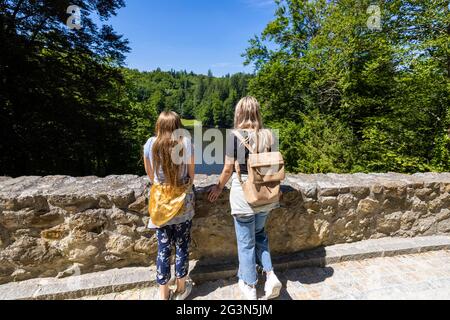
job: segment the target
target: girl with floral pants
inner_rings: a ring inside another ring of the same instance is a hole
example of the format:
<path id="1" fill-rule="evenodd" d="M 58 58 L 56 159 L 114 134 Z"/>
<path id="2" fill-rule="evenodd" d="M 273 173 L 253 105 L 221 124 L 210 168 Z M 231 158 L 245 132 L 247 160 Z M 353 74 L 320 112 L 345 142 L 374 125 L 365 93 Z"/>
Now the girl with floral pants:
<path id="1" fill-rule="evenodd" d="M 158 242 L 157 269 L 157 281 L 159 285 L 165 285 L 170 281 L 171 275 L 170 260 L 173 246 L 175 249 L 176 256 L 175 263 L 175 268 L 176 278 L 179 279 L 185 278 L 188 274 L 189 270 L 189 245 L 191 238 L 191 231 L 192 221 L 190 220 L 183 223 L 175 225 L 171 225 L 157 229 L 156 233 Z"/>

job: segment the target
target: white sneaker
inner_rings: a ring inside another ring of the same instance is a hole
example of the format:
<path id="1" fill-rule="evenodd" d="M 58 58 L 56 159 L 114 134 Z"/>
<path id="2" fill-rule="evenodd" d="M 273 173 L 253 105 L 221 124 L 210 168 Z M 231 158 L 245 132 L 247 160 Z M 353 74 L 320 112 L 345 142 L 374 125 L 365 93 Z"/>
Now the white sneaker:
<path id="1" fill-rule="evenodd" d="M 271 273 L 267 275 L 267 277 L 265 285 L 265 299 L 268 300 L 274 299 L 278 297 L 279 297 L 282 286 L 282 284 L 277 277 L 274 272 L 271 272 Z"/>
<path id="2" fill-rule="evenodd" d="M 185 286 L 185 291 L 182 293 L 175 293 L 173 299 L 174 300 L 186 300 L 187 297 L 191 294 L 193 286 L 191 281 L 186 281 Z"/>
<path id="3" fill-rule="evenodd" d="M 245 283 L 243 280 L 239 280 L 239 287 L 241 291 L 241 292 L 246 300 L 257 300 L 257 292 L 256 288 L 250 286 L 246 284 Z"/>

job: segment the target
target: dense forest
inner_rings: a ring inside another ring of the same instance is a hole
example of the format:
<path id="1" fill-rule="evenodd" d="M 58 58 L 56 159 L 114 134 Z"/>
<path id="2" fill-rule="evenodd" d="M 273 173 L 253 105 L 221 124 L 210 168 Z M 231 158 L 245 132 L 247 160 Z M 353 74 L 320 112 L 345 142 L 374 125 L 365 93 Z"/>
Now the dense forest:
<path id="1" fill-rule="evenodd" d="M 171 71 L 165 72 L 158 70 L 151 72 L 140 72 L 136 70 L 123 69 L 125 78 L 133 92 L 132 100 L 140 104 L 140 108 L 146 112 L 150 111 L 158 114 L 167 109 L 175 111 L 185 119 L 195 119 L 201 121 L 205 127 L 216 127 L 227 128 L 233 125 L 234 108 L 239 99 L 247 94 L 248 83 L 252 76 L 241 73 L 225 76 L 220 78 L 214 77 L 211 71 L 206 75 L 197 75 L 193 73 Z"/>
<path id="2" fill-rule="evenodd" d="M 164 109 L 176 110 L 187 119 L 196 118 L 203 121 L 206 126 L 231 126 L 233 107 L 240 96 L 245 95 L 249 75 L 239 74 L 216 79 L 211 73 L 205 76 L 184 72 L 140 72 L 123 68 L 125 56 L 129 51 L 128 42 L 119 35 L 109 25 L 98 26 L 91 21 L 90 14 L 98 14 L 104 22 L 125 4 L 123 0 L 91 0 L 75 1 L 53 0 L 0 0 L 0 40 L 2 47 L 0 54 L 0 175 L 12 176 L 62 174 L 81 176 L 133 173 L 142 174 L 141 147 L 152 134 L 158 112 Z M 82 19 L 82 29 L 70 30 L 66 25 L 68 16 L 66 9 L 71 3 L 81 7 Z"/>
<path id="3" fill-rule="evenodd" d="M 329 172 L 379 172 L 392 171 L 408 173 L 426 171 L 450 171 L 450 0 L 419 1 L 409 0 L 366 1 L 362 0 L 316 1 L 284 0 L 278 1 L 274 20 L 269 23 L 262 34 L 252 39 L 245 55 L 248 62 L 257 66 L 257 76 L 250 84 L 250 91 L 262 101 L 266 122 L 281 130 L 281 146 L 291 171 L 312 173 Z M 380 5 L 374 10 L 369 10 L 372 4 Z M 370 28 L 372 24 L 379 22 L 378 28 Z"/>
<path id="4" fill-rule="evenodd" d="M 2 45 L 0 52 L 0 126 L 1 133 L 0 154 L 0 174 L 9 176 L 60 174 L 81 175 L 123 173 L 137 168 L 134 164 L 138 158 L 131 135 L 134 129 L 130 120 L 136 112 L 130 109 L 122 89 L 125 85 L 120 66 L 124 63 L 125 55 L 129 50 L 128 43 L 109 26 L 98 27 L 89 17 L 89 13 L 97 13 L 104 21 L 125 4 L 122 0 L 85 0 L 81 1 L 51 0 L 0 0 L 0 41 Z M 70 4 L 76 4 L 82 9 L 83 29 L 71 30 L 65 25 L 68 18 L 67 9 Z"/>
<path id="5" fill-rule="evenodd" d="M 122 0 L 0 0 L 0 133 L 0 174 L 9 176 L 60 174 L 76 175 L 142 174 L 141 146 L 152 133 L 158 112 L 167 109 L 177 111 L 186 119 L 199 119 L 207 126 L 231 127 L 234 107 L 240 97 L 250 93 L 261 101 L 266 125 L 280 130 L 282 149 L 290 171 L 310 173 L 335 172 L 396 172 L 450 171 L 450 24 L 449 1 L 386 0 L 377 2 L 380 14 L 378 28 L 370 28 L 369 22 L 378 20 L 368 8 L 374 1 L 362 0 L 278 0 L 275 15 L 261 35 L 250 40 L 248 49 L 243 55 L 247 63 L 255 66 L 255 75 L 238 74 L 218 78 L 211 75 L 198 75 L 184 71 L 164 71 L 141 72 L 125 68 L 124 60 L 130 49 L 127 40 L 116 34 L 111 26 L 95 24 L 90 17 L 96 13 L 104 23 L 126 3 Z M 76 30 L 67 29 L 67 6 L 75 4 L 81 8 L 83 28 Z"/>

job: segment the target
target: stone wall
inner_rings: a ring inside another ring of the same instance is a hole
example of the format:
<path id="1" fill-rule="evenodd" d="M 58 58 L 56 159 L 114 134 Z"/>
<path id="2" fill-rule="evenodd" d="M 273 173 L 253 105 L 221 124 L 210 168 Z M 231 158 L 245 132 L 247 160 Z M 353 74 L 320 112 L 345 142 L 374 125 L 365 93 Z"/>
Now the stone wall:
<path id="1" fill-rule="evenodd" d="M 0 283 L 37 277 L 52 277 L 76 264 L 85 272 L 130 266 L 146 266 L 153 263 L 157 247 L 153 232 L 146 229 L 147 217 L 144 192 L 147 179 L 134 176 L 112 176 L 102 179 L 95 177 L 76 178 L 61 176 L 45 177 L 26 177 L 16 178 L 0 177 Z M 391 236 L 408 237 L 450 233 L 450 174 L 417 174 L 412 176 L 395 174 L 373 174 L 331 175 L 289 175 L 283 187 L 284 195 L 282 207 L 272 213 L 268 226 L 273 254 L 286 254 L 320 246 Z M 228 202 L 228 191 L 224 193 L 217 203 L 211 205 L 206 199 L 206 190 L 218 177 L 199 176 L 196 181 L 197 191 L 197 212 L 194 222 L 192 250 L 192 258 L 201 259 L 206 263 L 217 263 L 236 259 L 236 247 L 233 223 Z"/>

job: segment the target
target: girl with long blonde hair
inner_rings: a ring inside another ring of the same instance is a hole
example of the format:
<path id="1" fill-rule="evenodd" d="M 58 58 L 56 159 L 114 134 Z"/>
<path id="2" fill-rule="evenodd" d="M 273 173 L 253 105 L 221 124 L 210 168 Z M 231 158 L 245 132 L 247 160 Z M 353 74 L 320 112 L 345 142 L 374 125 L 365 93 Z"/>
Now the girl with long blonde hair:
<path id="1" fill-rule="evenodd" d="M 235 109 L 234 132 L 227 140 L 225 166 L 217 184 L 210 190 L 209 199 L 212 203 L 218 199 L 230 178 L 232 178 L 230 197 L 231 212 L 234 219 L 238 248 L 239 268 L 239 287 L 244 297 L 249 300 L 257 300 L 256 286 L 258 278 L 257 267 L 261 267 L 266 274 L 265 293 L 265 299 L 273 299 L 279 296 L 282 285 L 274 273 L 272 264 L 268 237 L 266 231 L 266 222 L 271 210 L 278 207 L 278 203 L 257 207 L 253 207 L 246 201 L 241 183 L 235 168 L 239 166 L 242 179 L 246 179 L 248 174 L 247 163 L 250 151 L 243 145 L 250 145 L 252 149 L 261 152 L 273 151 L 275 139 L 270 130 L 263 129 L 260 105 L 254 97 L 245 97 L 239 101 Z M 238 139 L 237 135 L 245 139 L 244 142 Z"/>
<path id="2" fill-rule="evenodd" d="M 191 186 L 195 176 L 195 167 L 193 149 L 191 140 L 182 136 L 176 136 L 176 132 L 182 128 L 181 119 L 175 112 L 162 112 L 156 123 L 156 136 L 149 139 L 144 147 L 144 156 L 145 170 L 151 182 L 150 202 L 149 206 L 150 216 L 149 228 L 155 229 L 158 241 L 158 252 L 156 261 L 157 269 L 157 281 L 160 286 L 160 293 L 162 301 L 171 299 L 180 300 L 185 300 L 192 290 L 192 284 L 186 280 L 188 275 L 189 265 L 189 249 L 192 221 L 194 214 L 194 193 Z M 173 246 L 176 250 L 176 263 L 175 267 L 177 289 L 173 292 L 169 290 L 169 282 L 171 278 L 170 261 Z"/>

